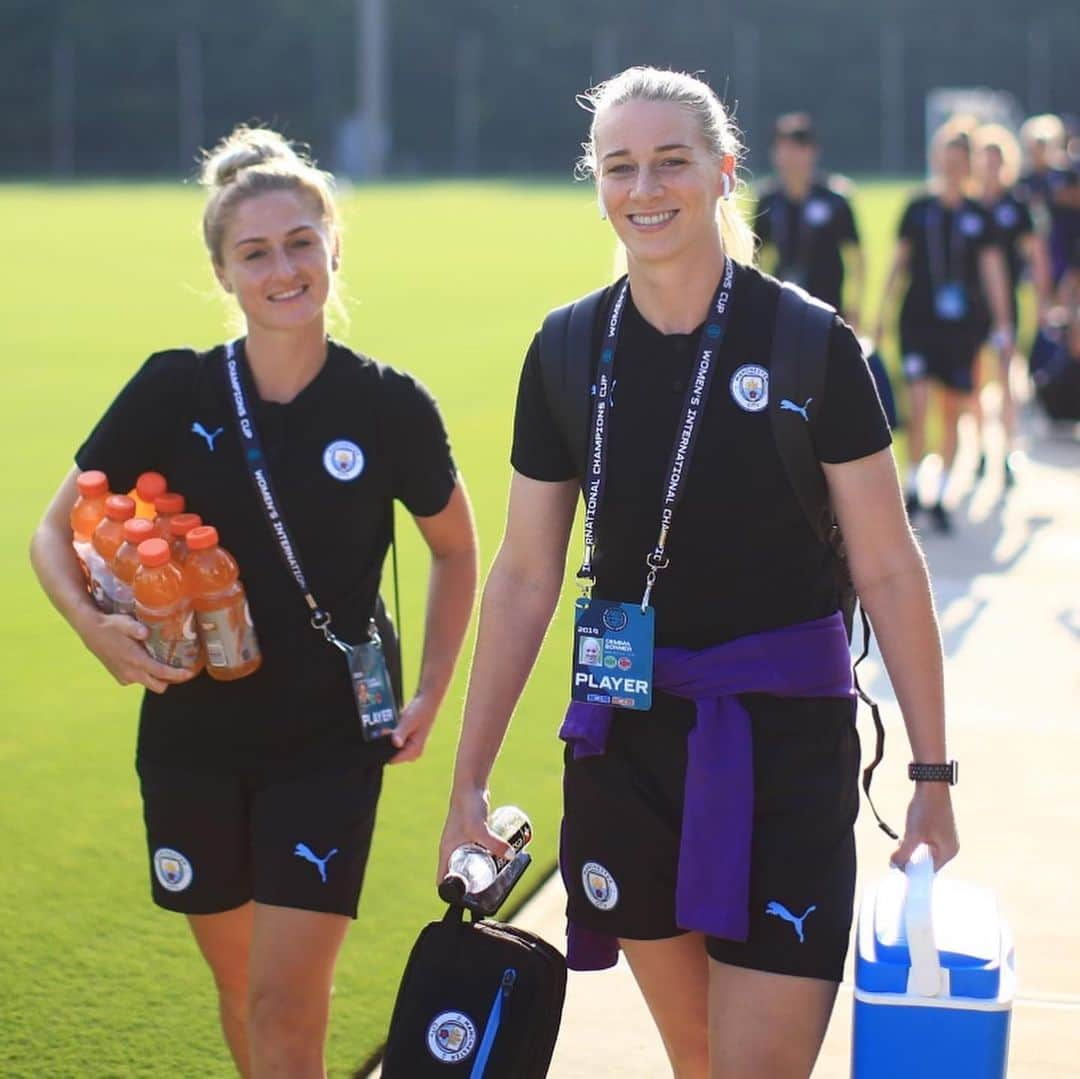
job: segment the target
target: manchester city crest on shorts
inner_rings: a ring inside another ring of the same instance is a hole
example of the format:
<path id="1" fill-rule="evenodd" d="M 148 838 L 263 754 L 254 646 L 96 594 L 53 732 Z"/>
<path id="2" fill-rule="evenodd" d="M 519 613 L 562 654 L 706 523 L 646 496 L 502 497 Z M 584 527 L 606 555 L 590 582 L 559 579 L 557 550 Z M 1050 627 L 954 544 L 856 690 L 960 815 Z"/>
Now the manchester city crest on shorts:
<path id="1" fill-rule="evenodd" d="M 586 862 L 582 869 L 582 881 L 586 896 L 591 904 L 599 910 L 606 911 L 613 909 L 617 905 L 619 894 L 618 887 L 612 875 L 605 867 L 595 862 Z"/>
<path id="2" fill-rule="evenodd" d="M 995 219 L 998 226 L 1004 229 L 1010 229 L 1016 226 L 1019 220 L 1019 216 L 1015 206 L 1007 202 L 1003 202 L 995 209 Z"/>
<path id="3" fill-rule="evenodd" d="M 745 411 L 756 412 L 763 410 L 768 402 L 768 372 L 763 366 L 748 364 L 739 367 L 732 377 L 730 385 L 731 394 L 736 404 Z"/>
<path id="4" fill-rule="evenodd" d="M 193 872 L 191 864 L 185 856 L 177 851 L 169 848 L 159 848 L 153 854 L 153 864 L 156 877 L 162 887 L 171 892 L 180 892 L 189 887 L 193 878 Z"/>
<path id="5" fill-rule="evenodd" d="M 476 1043 L 476 1027 L 472 1020 L 463 1013 L 456 1011 L 445 1011 L 436 1016 L 429 1026 L 427 1034 L 427 1044 L 429 1051 L 436 1060 L 450 1064 L 465 1060 L 472 1052 Z"/>
<path id="6" fill-rule="evenodd" d="M 360 447 L 350 440 L 337 440 L 328 444 L 324 451 L 323 458 L 324 467 L 330 476 L 343 482 L 353 480 L 363 472 L 365 465 L 365 456 Z"/>

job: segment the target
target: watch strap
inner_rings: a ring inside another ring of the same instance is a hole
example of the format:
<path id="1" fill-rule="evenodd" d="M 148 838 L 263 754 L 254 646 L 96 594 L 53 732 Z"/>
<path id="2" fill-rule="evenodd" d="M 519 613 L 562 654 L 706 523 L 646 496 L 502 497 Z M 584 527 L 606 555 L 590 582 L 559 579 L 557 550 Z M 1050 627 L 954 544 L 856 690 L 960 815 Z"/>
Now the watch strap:
<path id="1" fill-rule="evenodd" d="M 909 763 L 908 768 L 908 776 L 910 780 L 918 782 L 943 782 L 954 786 L 958 779 L 958 763 L 955 759 L 942 763 Z"/>

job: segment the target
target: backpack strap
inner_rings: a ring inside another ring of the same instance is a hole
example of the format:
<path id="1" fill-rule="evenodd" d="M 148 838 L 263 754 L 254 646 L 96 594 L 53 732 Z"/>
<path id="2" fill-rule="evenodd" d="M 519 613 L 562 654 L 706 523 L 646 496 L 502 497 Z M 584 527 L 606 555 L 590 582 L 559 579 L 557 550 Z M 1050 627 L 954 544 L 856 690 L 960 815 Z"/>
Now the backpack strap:
<path id="1" fill-rule="evenodd" d="M 830 547 L 837 560 L 841 607 L 851 639 L 856 598 L 841 537 L 829 498 L 827 484 L 812 439 L 809 418 L 811 404 L 819 413 L 824 400 L 829 336 L 836 310 L 791 283 L 783 283 L 780 290 L 770 362 L 769 408 L 773 437 L 789 481 L 810 526 L 817 538 Z M 871 776 L 883 757 L 885 732 L 877 703 L 860 686 L 856 669 L 869 652 L 871 629 L 865 610 L 860 607 L 864 647 L 852 670 L 857 695 L 871 710 L 876 732 L 875 756 L 862 775 L 863 791 L 881 829 L 893 839 L 899 838 L 877 812 L 870 795 Z"/>
<path id="2" fill-rule="evenodd" d="M 828 345 L 835 309 L 788 282 L 781 285 L 775 324 L 769 374 L 770 379 L 769 406 L 773 437 L 789 480 L 811 529 L 821 542 L 830 544 L 834 522 L 825 479 L 813 445 L 808 414 L 810 407 L 819 413 L 824 397 Z"/>
<path id="3" fill-rule="evenodd" d="M 583 462 L 588 428 L 592 381 L 594 376 L 594 342 L 595 328 L 611 291 L 611 286 L 606 286 L 550 312 L 543 322 L 539 336 L 539 354 L 542 379 L 549 406 L 557 421 L 567 447 L 577 461 Z"/>

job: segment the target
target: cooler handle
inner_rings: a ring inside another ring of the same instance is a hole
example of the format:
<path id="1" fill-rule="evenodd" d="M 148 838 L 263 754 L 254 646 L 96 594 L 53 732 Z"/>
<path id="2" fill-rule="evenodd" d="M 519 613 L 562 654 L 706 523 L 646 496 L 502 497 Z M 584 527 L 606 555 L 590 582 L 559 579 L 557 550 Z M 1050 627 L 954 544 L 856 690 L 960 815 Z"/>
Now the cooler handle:
<path id="1" fill-rule="evenodd" d="M 928 845 L 921 844 L 915 850 L 905 869 L 907 881 L 904 905 L 904 923 L 911 964 L 908 982 L 908 994 L 932 998 L 949 992 L 934 938 L 932 918 L 932 889 L 934 878 L 934 865 Z"/>

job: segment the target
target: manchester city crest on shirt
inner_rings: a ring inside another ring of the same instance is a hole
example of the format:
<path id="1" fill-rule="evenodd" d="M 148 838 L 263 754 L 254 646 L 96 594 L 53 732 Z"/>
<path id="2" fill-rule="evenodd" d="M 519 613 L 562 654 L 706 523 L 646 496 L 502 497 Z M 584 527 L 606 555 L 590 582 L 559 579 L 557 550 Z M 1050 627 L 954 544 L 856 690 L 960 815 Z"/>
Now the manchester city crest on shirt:
<path id="1" fill-rule="evenodd" d="M 804 212 L 806 222 L 813 227 L 820 227 L 828 222 L 833 214 L 828 202 L 823 199 L 812 199 L 806 205 Z"/>
<path id="2" fill-rule="evenodd" d="M 446 1063 L 456 1063 L 464 1060 L 471 1054 L 476 1043 L 476 1026 L 468 1016 L 458 1011 L 445 1011 L 436 1016 L 429 1026 L 427 1034 L 427 1044 L 429 1051 L 436 1060 Z"/>
<path id="3" fill-rule="evenodd" d="M 1015 206 L 1007 202 L 1000 203 L 995 211 L 995 219 L 999 227 L 1006 229 L 1010 229 L 1016 226 L 1019 220 L 1019 216 Z"/>
<path id="4" fill-rule="evenodd" d="M 586 896 L 590 903 L 599 910 L 606 911 L 613 909 L 617 905 L 619 894 L 619 889 L 612 875 L 605 867 L 595 862 L 586 862 L 582 869 L 582 881 Z"/>
<path id="5" fill-rule="evenodd" d="M 748 412 L 758 412 L 765 408 L 768 402 L 768 372 L 763 366 L 748 364 L 739 367 L 732 377 L 730 385 L 732 398 L 739 407 Z"/>
<path id="6" fill-rule="evenodd" d="M 326 446 L 323 456 L 324 467 L 330 476 L 343 482 L 353 480 L 363 472 L 365 465 L 365 455 L 358 445 L 348 440 L 336 440 Z"/>
<path id="7" fill-rule="evenodd" d="M 961 233 L 966 237 L 971 238 L 979 236 L 983 230 L 983 223 L 982 219 L 978 214 L 969 212 L 962 215 L 960 219 L 959 225 Z"/>
<path id="8" fill-rule="evenodd" d="M 156 877 L 163 888 L 171 892 L 183 891 L 190 886 L 193 878 L 193 870 L 190 862 L 182 853 L 170 848 L 159 848 L 153 854 L 153 864 Z"/>

